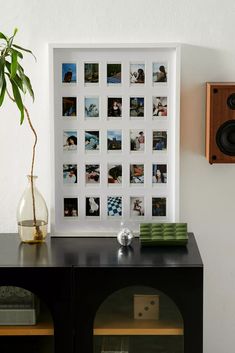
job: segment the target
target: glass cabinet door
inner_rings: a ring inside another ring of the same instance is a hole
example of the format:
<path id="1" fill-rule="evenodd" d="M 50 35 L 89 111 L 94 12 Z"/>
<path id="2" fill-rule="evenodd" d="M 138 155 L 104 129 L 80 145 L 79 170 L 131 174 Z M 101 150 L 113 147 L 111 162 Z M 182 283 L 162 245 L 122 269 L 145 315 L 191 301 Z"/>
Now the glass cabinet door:
<path id="1" fill-rule="evenodd" d="M 18 353 L 54 353 L 54 325 L 51 313 L 43 301 L 31 292 L 23 288 L 12 286 L 0 286 L 0 352 L 7 353 L 17 352 Z"/>
<path id="2" fill-rule="evenodd" d="M 131 286 L 115 292 L 104 301 L 97 311 L 94 323 L 94 353 L 184 353 L 184 332 L 182 315 L 176 305 L 170 298 L 160 291 L 149 287 L 139 286 Z"/>

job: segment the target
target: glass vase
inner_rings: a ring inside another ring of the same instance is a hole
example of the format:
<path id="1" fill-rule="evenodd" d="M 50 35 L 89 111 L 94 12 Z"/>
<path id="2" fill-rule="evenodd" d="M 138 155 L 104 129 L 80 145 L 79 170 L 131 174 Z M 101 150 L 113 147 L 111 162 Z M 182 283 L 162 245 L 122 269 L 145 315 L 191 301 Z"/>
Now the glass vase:
<path id="1" fill-rule="evenodd" d="M 28 176 L 28 185 L 21 198 L 18 205 L 17 214 L 18 232 L 20 236 L 22 242 L 31 244 L 44 242 L 47 235 L 48 219 L 48 210 L 44 198 L 38 190 L 35 184 L 36 182 L 37 176 Z"/>

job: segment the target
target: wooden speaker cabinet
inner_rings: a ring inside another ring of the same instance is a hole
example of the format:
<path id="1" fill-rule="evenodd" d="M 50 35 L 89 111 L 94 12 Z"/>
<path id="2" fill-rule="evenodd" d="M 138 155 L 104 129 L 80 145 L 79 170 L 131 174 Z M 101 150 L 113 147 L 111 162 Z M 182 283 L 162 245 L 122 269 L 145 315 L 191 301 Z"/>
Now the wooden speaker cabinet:
<path id="1" fill-rule="evenodd" d="M 235 163 L 235 83 L 214 83 L 207 83 L 206 117 L 206 157 L 210 164 L 217 163 Z"/>

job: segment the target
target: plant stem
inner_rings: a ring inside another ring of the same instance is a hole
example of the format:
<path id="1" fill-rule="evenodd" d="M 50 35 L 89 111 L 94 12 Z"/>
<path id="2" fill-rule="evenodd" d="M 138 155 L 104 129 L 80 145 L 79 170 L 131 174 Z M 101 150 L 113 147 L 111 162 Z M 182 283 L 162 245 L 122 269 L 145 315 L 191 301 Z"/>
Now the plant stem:
<path id="1" fill-rule="evenodd" d="M 34 187 L 33 182 L 34 184 L 33 177 L 34 166 L 35 156 L 35 151 L 37 143 L 37 134 L 33 126 L 30 118 L 29 113 L 26 107 L 24 105 L 24 108 L 28 121 L 30 127 L 34 135 L 35 140 L 34 142 L 32 155 L 31 170 L 30 174 L 31 184 L 32 195 L 33 207 L 33 219 L 34 225 L 36 228 L 36 217 L 35 202 Z"/>
<path id="2" fill-rule="evenodd" d="M 36 214 L 35 200 L 34 187 L 33 175 L 34 169 L 35 155 L 37 142 L 38 138 L 37 139 L 37 134 L 32 124 L 29 114 L 28 109 L 23 105 L 27 118 L 29 125 L 34 135 L 34 141 L 32 154 L 32 158 L 30 176 L 31 190 L 32 196 L 33 216 L 33 226 L 35 227 L 36 231 L 36 233 L 34 237 L 34 240 L 42 240 L 43 238 L 42 232 L 40 230 L 39 225 L 37 225 Z M 7 94 L 10 99 L 14 102 L 15 102 L 15 100 L 10 94 L 7 89 Z"/>

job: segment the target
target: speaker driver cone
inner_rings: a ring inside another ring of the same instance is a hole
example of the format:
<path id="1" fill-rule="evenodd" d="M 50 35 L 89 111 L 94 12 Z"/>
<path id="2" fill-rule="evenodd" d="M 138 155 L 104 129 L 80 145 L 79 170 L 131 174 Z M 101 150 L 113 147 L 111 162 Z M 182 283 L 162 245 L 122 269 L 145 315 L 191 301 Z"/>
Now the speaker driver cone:
<path id="1" fill-rule="evenodd" d="M 217 145 L 221 151 L 223 153 L 227 155 L 234 156 L 235 156 L 235 120 L 229 120 L 220 126 L 216 134 L 216 141 Z"/>
<path id="2" fill-rule="evenodd" d="M 232 93 L 227 99 L 227 104 L 230 109 L 235 110 L 235 93 Z"/>

